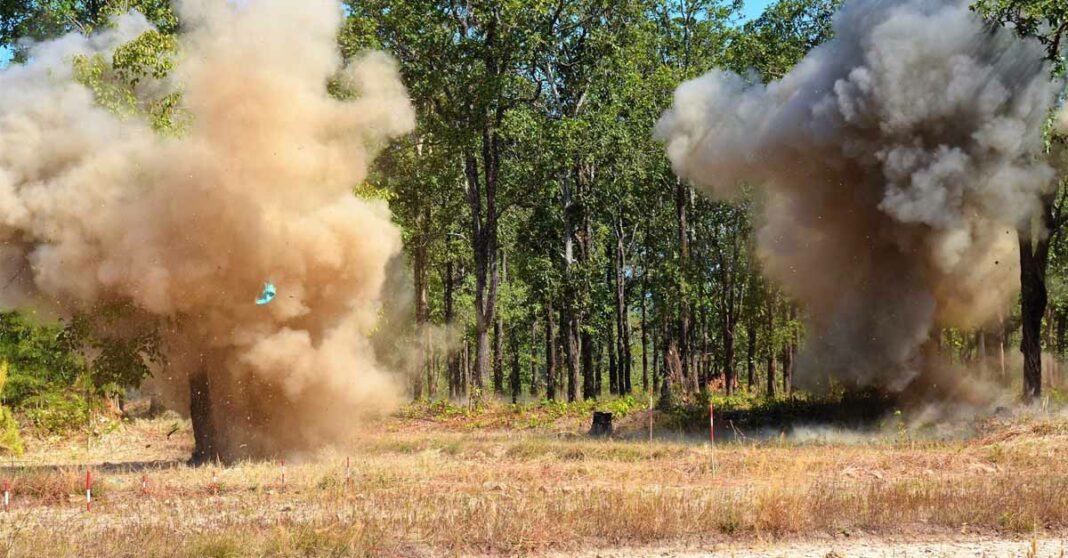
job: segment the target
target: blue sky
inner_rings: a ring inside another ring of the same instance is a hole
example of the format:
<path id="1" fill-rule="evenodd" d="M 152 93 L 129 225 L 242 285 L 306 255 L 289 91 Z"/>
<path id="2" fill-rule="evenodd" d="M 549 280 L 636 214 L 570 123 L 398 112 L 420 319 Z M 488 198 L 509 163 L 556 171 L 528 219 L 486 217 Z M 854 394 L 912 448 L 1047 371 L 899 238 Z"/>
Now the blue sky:
<path id="1" fill-rule="evenodd" d="M 744 0 L 744 15 L 747 20 L 754 19 L 760 15 L 768 5 L 772 3 L 773 0 Z"/>

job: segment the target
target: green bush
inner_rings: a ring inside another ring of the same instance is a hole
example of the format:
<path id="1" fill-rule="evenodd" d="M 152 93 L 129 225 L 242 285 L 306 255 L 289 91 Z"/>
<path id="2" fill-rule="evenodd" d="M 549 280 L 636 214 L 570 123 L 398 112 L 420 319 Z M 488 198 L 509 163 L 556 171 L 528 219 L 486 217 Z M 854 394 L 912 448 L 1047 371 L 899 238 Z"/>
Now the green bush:
<path id="1" fill-rule="evenodd" d="M 0 453 L 19 455 L 23 453 L 24 449 L 21 437 L 19 431 L 19 426 L 11 412 L 7 407 L 0 406 Z M 7 362 L 0 361 L 0 392 L 2 392 L 7 376 L 9 366 Z"/>
<path id="2" fill-rule="evenodd" d="M 57 434 L 79 429 L 84 429 L 89 419 L 89 406 L 81 395 L 67 392 L 48 391 L 33 396 L 26 400 L 22 407 L 25 418 L 34 428 L 52 434 Z"/>
<path id="3" fill-rule="evenodd" d="M 83 369 L 80 358 L 63 346 L 61 327 L 36 324 L 30 319 L 16 312 L 0 312 L 0 358 L 8 364 L 7 381 L 0 390 L 4 403 L 12 409 L 20 409 L 26 401 L 43 392 L 67 389 L 76 379 Z"/>

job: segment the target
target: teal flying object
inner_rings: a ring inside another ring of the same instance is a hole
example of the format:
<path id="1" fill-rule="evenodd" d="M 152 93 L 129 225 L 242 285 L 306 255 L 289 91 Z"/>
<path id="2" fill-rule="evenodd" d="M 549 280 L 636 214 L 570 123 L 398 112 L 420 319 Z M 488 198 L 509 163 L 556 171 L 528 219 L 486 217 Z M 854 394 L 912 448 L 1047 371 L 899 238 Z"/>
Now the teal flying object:
<path id="1" fill-rule="evenodd" d="M 262 292 L 256 302 L 257 305 L 265 305 L 271 302 L 276 297 L 276 290 L 275 285 L 271 282 L 265 282 Z"/>

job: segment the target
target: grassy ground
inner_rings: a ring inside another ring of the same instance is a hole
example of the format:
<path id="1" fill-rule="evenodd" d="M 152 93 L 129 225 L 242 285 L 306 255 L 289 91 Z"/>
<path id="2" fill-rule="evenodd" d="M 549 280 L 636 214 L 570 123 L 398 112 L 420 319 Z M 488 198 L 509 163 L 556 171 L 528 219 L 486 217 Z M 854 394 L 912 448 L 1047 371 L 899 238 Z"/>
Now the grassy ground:
<path id="1" fill-rule="evenodd" d="M 29 439 L 27 456 L 3 470 L 13 489 L 12 510 L 0 515 L 0 552 L 5 556 L 292 556 L 524 554 L 630 547 L 708 547 L 728 542 L 880 537 L 938 538 L 953 535 L 1000 537 L 1062 536 L 1068 531 L 1068 417 L 1057 413 L 1019 414 L 939 425 L 919 424 L 893 412 L 858 431 L 825 426 L 784 429 L 729 424 L 713 454 L 703 435 L 690 435 L 670 417 L 660 416 L 652 442 L 648 438 L 648 413 L 637 399 L 609 403 L 623 417 L 617 440 L 591 440 L 585 436 L 589 407 L 556 405 L 475 409 L 442 405 L 414 407 L 394 419 L 362 427 L 347 448 L 288 458 L 283 485 L 280 462 L 253 462 L 226 468 L 184 466 L 192 442 L 188 423 L 174 417 L 134 421 L 86 445 L 85 439 Z M 84 463 L 94 464 L 94 510 L 84 511 Z"/>

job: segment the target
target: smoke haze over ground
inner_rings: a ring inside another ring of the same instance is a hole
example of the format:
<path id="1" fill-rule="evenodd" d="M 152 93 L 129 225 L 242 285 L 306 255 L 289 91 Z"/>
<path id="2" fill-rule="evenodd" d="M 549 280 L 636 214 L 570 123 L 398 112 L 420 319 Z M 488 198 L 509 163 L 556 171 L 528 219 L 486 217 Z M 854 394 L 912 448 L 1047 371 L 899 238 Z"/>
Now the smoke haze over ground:
<path id="1" fill-rule="evenodd" d="M 400 386 L 376 357 L 368 336 L 377 327 L 388 263 L 401 251 L 401 238 L 384 202 L 361 200 L 351 192 L 364 178 L 377 147 L 414 126 L 414 114 L 394 63 L 383 54 L 368 54 L 343 68 L 335 37 L 343 16 L 339 5 L 329 0 L 295 0 L 244 3 L 241 7 L 210 0 L 184 0 L 177 5 L 184 29 L 173 79 L 192 118 L 188 132 L 176 138 L 160 136 L 139 118 L 120 118 L 97 105 L 92 93 L 73 79 L 71 57 L 80 54 L 105 56 L 149 27 L 137 13 L 122 17 L 105 33 L 89 38 L 72 35 L 33 47 L 29 63 L 0 71 L 0 274 L 6 282 L 0 302 L 4 308 L 29 307 L 63 313 L 88 310 L 103 302 L 127 301 L 170 324 L 165 337 L 169 365 L 159 379 L 180 397 L 188 397 L 187 375 L 204 370 L 209 376 L 219 446 L 225 456 L 260 455 L 337 440 L 359 418 L 388 410 L 399 401 Z M 335 75 L 358 95 L 344 103 L 327 95 L 326 82 Z M 265 280 L 277 284 L 278 298 L 266 307 L 253 304 Z"/>
<path id="2" fill-rule="evenodd" d="M 1017 39 L 1010 30 L 991 30 L 961 1 L 899 0 L 848 0 L 834 19 L 835 39 L 813 51 L 780 81 L 764 85 L 729 72 L 715 71 L 680 86 L 656 129 L 677 172 L 717 197 L 730 198 L 743 182 L 760 186 L 764 206 L 758 243 L 765 270 L 806 308 L 809 334 L 796 382 L 816 390 L 833 378 L 847 385 L 903 389 L 927 369 L 937 368 L 927 346 L 937 326 L 978 327 L 990 322 L 1013 300 L 1019 282 L 1017 229 L 1029 230 L 1041 193 L 1051 186 L 1053 171 L 1043 160 L 1043 129 L 1055 92 L 1040 44 Z"/>

